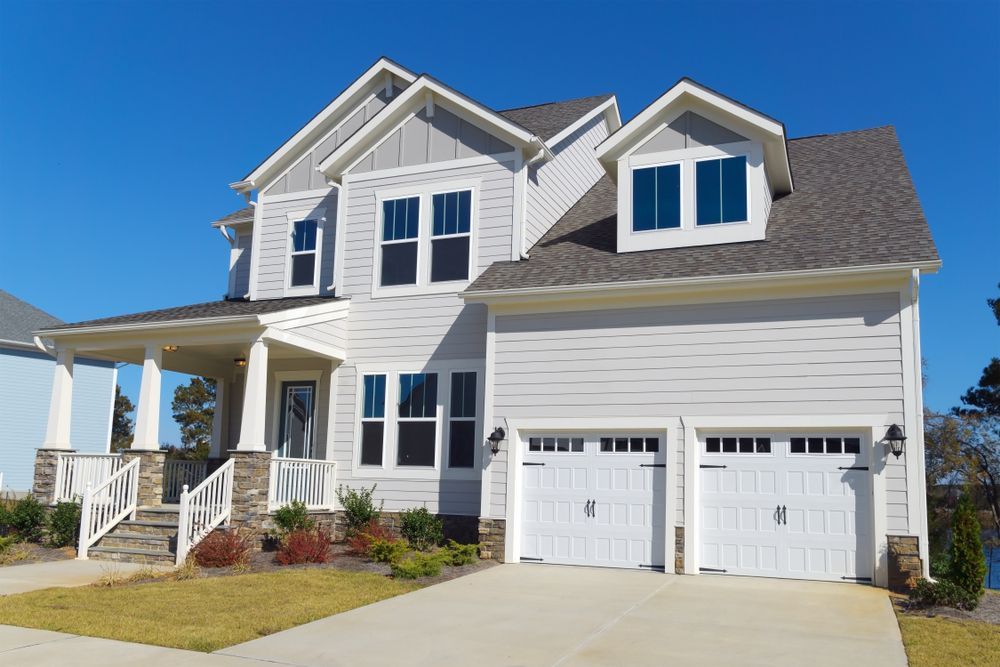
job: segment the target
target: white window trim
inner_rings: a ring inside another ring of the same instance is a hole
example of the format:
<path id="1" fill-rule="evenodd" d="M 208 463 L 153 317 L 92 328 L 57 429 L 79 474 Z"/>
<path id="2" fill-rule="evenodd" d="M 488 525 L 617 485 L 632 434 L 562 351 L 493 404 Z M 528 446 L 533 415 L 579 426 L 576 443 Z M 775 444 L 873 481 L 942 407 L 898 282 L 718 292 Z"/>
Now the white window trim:
<path id="1" fill-rule="evenodd" d="M 483 456 L 483 446 L 475 447 L 473 468 L 448 468 L 446 454 L 451 382 L 451 372 L 477 372 L 477 406 L 476 429 L 477 439 L 481 432 L 485 407 L 485 361 L 481 359 L 462 359 L 421 363 L 407 362 L 380 362 L 355 366 L 356 381 L 354 430 L 351 463 L 352 477 L 361 479 L 462 480 L 480 479 Z M 436 373 L 438 377 L 438 403 L 436 413 L 435 465 L 431 467 L 398 465 L 398 425 L 399 375 L 412 373 Z M 386 384 L 382 466 L 360 465 L 361 445 L 361 426 L 363 411 L 363 376 L 385 374 Z"/>
<path id="2" fill-rule="evenodd" d="M 460 292 L 474 280 L 478 273 L 479 194 L 482 188 L 481 179 L 465 179 L 461 180 L 429 182 L 401 188 L 383 189 L 376 192 L 373 237 L 373 251 L 371 293 L 373 298 L 379 298 Z M 469 239 L 469 279 L 430 283 L 432 224 L 432 195 L 459 191 L 471 190 L 471 215 Z M 414 197 L 420 198 L 419 214 L 416 285 L 381 286 L 383 206 L 384 201 Z"/>
<path id="3" fill-rule="evenodd" d="M 323 245 L 323 232 L 326 220 L 324 207 L 286 212 L 287 225 L 286 233 L 285 268 L 284 284 L 286 296 L 294 296 L 315 295 L 319 293 L 320 285 L 320 277 L 322 266 L 321 256 Z M 292 268 L 294 223 L 306 220 L 313 220 L 317 221 L 316 244 L 314 256 L 314 270 L 313 281 L 312 285 L 292 286 Z"/>
<path id="4" fill-rule="evenodd" d="M 273 373 L 272 394 L 273 398 L 272 413 L 272 446 L 271 453 L 273 457 L 279 457 L 278 453 L 281 447 L 281 405 L 284 398 L 281 389 L 283 382 L 314 382 L 313 413 L 313 424 L 312 441 L 309 447 L 311 456 L 314 460 L 317 447 L 319 413 L 321 382 L 324 371 L 320 370 L 313 371 L 281 371 Z M 330 434 L 330 419 L 328 415 L 327 422 L 327 444 L 331 445 L 332 441 Z"/>

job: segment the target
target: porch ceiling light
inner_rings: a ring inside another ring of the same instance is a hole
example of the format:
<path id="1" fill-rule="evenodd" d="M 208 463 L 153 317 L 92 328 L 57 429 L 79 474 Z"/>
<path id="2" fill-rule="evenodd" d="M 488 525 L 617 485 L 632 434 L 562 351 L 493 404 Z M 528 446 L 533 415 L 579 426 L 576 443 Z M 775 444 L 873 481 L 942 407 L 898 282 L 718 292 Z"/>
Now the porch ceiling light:
<path id="1" fill-rule="evenodd" d="M 247 359 L 244 357 L 238 357 L 233 360 L 235 365 L 240 368 L 248 366 L 247 365 Z"/>
<path id="2" fill-rule="evenodd" d="M 175 352 L 179 349 L 177 345 L 164 345 L 162 349 L 166 352 Z"/>
<path id="3" fill-rule="evenodd" d="M 903 451 L 906 438 L 902 430 L 896 423 L 889 427 L 883 439 L 889 444 L 890 452 L 898 459 Z"/>
<path id="4" fill-rule="evenodd" d="M 504 428 L 497 426 L 487 439 L 490 444 L 490 448 L 493 455 L 499 454 L 500 446 L 500 442 L 504 440 L 506 436 Z"/>

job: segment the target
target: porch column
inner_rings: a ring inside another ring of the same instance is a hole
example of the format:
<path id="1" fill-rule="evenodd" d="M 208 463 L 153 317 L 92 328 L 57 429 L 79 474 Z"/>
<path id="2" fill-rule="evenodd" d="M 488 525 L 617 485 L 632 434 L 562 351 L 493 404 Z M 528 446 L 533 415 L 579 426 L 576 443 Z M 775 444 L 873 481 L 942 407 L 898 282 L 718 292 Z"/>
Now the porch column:
<path id="1" fill-rule="evenodd" d="M 209 458 L 221 458 L 222 454 L 225 450 L 223 439 L 225 435 L 225 425 L 227 421 L 228 403 L 228 398 L 226 395 L 227 379 L 222 377 L 215 378 L 216 386 L 216 397 L 213 415 L 212 430 L 210 451 Z"/>
<path id="2" fill-rule="evenodd" d="M 246 378 L 243 401 L 243 408 L 239 441 L 236 448 L 239 451 L 248 451 L 263 452 L 267 451 L 265 439 L 266 398 L 268 359 L 268 350 L 266 341 L 257 338 L 251 346 L 246 369 Z"/>
<path id="3" fill-rule="evenodd" d="M 43 449 L 70 450 L 70 435 L 72 404 L 74 349 L 58 349 L 52 388 L 49 414 L 45 439 L 42 445 Z"/>
<path id="4" fill-rule="evenodd" d="M 160 449 L 158 434 L 162 367 L 162 349 L 160 345 L 147 345 L 145 351 L 140 390 L 139 400 L 137 408 L 133 442 L 130 449 L 137 450 L 156 451 Z"/>

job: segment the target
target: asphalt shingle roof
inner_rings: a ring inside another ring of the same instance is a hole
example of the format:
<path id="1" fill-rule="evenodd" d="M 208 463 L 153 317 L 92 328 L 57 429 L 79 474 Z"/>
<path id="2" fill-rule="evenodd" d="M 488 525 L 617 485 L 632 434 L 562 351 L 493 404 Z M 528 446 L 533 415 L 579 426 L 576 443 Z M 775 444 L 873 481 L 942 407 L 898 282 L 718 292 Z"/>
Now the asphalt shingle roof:
<path id="1" fill-rule="evenodd" d="M 33 331 L 38 329 L 63 324 L 61 320 L 15 297 L 6 291 L 0 290 L 0 340 L 28 343 L 33 343 Z"/>
<path id="2" fill-rule="evenodd" d="M 49 325 L 43 328 L 57 330 L 82 327 L 108 326 L 126 324 L 137 324 L 225 317 L 234 317 L 264 314 L 335 301 L 335 297 L 320 297 L 295 297 L 254 301 L 228 300 L 208 302 L 84 321 L 53 326 Z"/>
<path id="3" fill-rule="evenodd" d="M 939 258 L 910 177 L 893 127 L 887 127 L 795 139 L 787 143 L 796 186 L 795 191 L 772 202 L 765 240 L 748 242 L 623 253 L 616 253 L 616 186 L 605 176 L 530 249 L 528 261 L 493 263 L 466 291 L 505 290 L 666 279 L 807 270 L 935 261 Z"/>
<path id="4" fill-rule="evenodd" d="M 255 207 L 249 205 L 241 209 L 233 212 L 215 221 L 215 224 L 234 224 L 244 222 L 252 222 L 254 219 Z"/>
<path id="5" fill-rule="evenodd" d="M 612 94 L 601 95 L 504 110 L 498 112 L 503 116 L 529 130 L 546 141 L 551 138 L 601 104 L 611 98 Z"/>

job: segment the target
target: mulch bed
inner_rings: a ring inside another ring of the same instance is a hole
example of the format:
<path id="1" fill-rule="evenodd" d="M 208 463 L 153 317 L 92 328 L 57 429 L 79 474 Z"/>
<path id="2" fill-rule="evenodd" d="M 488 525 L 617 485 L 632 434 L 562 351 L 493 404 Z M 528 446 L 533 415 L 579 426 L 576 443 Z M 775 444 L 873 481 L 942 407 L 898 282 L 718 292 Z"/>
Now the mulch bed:
<path id="1" fill-rule="evenodd" d="M 10 558 L 9 561 L 0 556 L 0 567 L 5 567 L 46 562 L 50 562 L 73 559 L 76 557 L 76 551 L 74 547 L 52 548 L 33 543 L 18 543 L 8 548 L 12 550 L 19 550 L 25 557 L 16 559 Z M 5 552 L 5 557 L 11 552 Z"/>
<path id="2" fill-rule="evenodd" d="M 975 621 L 1000 625 L 1000 592 L 987 590 L 975 611 L 966 611 L 948 607 L 910 608 L 908 598 L 900 596 L 893 596 L 893 603 L 901 611 L 909 615 L 916 615 L 928 617 L 943 617 L 969 621 Z"/>

